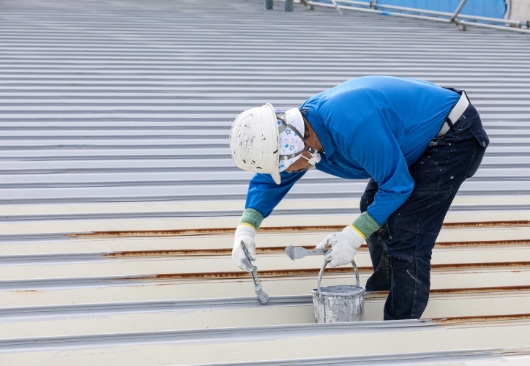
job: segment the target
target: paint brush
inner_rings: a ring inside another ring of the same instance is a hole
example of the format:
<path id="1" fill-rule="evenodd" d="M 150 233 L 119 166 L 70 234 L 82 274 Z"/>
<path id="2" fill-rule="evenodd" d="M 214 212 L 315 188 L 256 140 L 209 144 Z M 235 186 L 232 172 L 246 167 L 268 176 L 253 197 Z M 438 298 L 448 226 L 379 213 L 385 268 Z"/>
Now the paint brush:
<path id="1" fill-rule="evenodd" d="M 244 252 L 248 260 L 250 266 L 246 266 L 250 269 L 251 276 L 254 283 L 254 289 L 257 296 L 261 304 L 266 304 L 269 299 L 269 297 L 262 288 L 259 280 L 257 274 L 257 267 L 252 265 L 250 260 L 250 256 L 246 247 L 243 241 L 241 241 L 241 245 Z"/>
<path id="2" fill-rule="evenodd" d="M 293 247 L 293 245 L 289 246 L 285 248 L 286 253 L 290 258 L 292 260 L 298 259 L 302 258 L 306 256 L 323 255 L 328 251 L 321 249 L 309 250 L 302 247 Z"/>

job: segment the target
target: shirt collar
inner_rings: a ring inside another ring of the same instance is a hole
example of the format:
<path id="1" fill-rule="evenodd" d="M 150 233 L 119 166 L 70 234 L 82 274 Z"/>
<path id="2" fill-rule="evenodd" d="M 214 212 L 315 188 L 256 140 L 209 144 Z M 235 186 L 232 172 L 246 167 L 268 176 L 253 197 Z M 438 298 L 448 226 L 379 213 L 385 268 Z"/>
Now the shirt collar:
<path id="1" fill-rule="evenodd" d="M 300 109 L 301 114 L 305 117 L 315 132 L 325 152 L 325 156 L 328 157 L 334 153 L 336 149 L 336 146 L 329 133 L 325 127 L 323 122 L 320 116 L 316 111 L 306 107 Z"/>

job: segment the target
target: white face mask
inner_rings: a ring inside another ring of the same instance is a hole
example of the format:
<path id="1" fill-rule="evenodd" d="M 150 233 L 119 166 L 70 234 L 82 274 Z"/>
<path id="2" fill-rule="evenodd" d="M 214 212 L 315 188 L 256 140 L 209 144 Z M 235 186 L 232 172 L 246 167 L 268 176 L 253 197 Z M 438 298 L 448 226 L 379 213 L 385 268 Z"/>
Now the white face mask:
<path id="1" fill-rule="evenodd" d="M 302 115 L 298 109 L 294 108 L 284 112 L 280 110 L 276 111 L 278 117 L 279 139 L 280 156 L 279 171 L 282 172 L 289 168 L 292 164 L 302 158 L 306 159 L 310 165 L 310 169 L 314 169 L 315 165 L 321 161 L 321 157 L 319 152 L 313 149 L 308 147 L 303 139 L 303 135 L 305 132 L 305 127 Z M 311 154 L 310 160 L 301 154 L 305 150 Z M 296 130 L 302 135 L 300 137 Z"/>
<path id="2" fill-rule="evenodd" d="M 315 165 L 321 161 L 321 157 L 320 152 L 316 151 L 314 153 L 310 152 L 311 156 L 312 156 L 311 159 L 307 159 L 305 156 L 301 155 L 302 157 L 308 161 L 310 165 L 314 168 Z"/>

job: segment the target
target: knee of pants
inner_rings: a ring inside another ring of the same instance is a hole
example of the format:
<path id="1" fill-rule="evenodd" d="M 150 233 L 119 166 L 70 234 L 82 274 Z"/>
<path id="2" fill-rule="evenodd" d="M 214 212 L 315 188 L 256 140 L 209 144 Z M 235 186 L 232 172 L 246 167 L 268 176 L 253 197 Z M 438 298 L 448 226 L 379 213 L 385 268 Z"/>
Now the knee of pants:
<path id="1" fill-rule="evenodd" d="M 393 270 L 404 270 L 416 267 L 415 266 L 415 262 L 416 262 L 414 253 L 405 253 L 397 251 L 387 247 L 387 250 L 389 254 L 390 260 L 390 265 Z"/>
<path id="2" fill-rule="evenodd" d="M 390 256 L 390 258 L 398 263 L 403 263 L 404 261 L 410 264 L 419 265 L 422 263 L 430 263 L 432 252 L 432 243 L 422 240 L 422 236 L 414 235 L 413 236 L 404 238 L 397 241 L 395 237 L 389 236 L 389 239 L 386 243 L 387 250 Z"/>
<path id="3" fill-rule="evenodd" d="M 424 287 L 428 289 L 430 286 L 430 280 L 431 260 L 430 255 L 422 255 L 415 253 L 407 255 L 407 254 L 394 253 L 390 255 L 390 266 L 393 272 L 397 277 L 404 276 L 408 279 L 409 277 L 419 285 L 418 290 Z"/>

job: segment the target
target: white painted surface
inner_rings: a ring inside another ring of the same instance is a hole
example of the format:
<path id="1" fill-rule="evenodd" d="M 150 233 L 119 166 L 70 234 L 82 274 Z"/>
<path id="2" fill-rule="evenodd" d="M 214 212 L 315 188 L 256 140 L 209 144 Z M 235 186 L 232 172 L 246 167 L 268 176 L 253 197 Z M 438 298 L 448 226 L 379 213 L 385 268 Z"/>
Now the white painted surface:
<path id="1" fill-rule="evenodd" d="M 245 308 L 234 305 L 230 309 L 173 310 L 161 311 L 154 309 L 141 311 L 121 312 L 115 309 L 106 314 L 94 314 L 38 316 L 25 316 L 0 319 L 0 339 L 69 335 L 164 331 L 192 329 L 208 329 L 299 324 L 315 324 L 313 304 L 286 306 L 261 306 L 256 303 L 255 307 Z M 478 316 L 524 314 L 530 306 L 530 291 L 521 291 L 517 293 L 473 293 L 433 294 L 422 318 L 465 317 Z M 385 299 L 381 296 L 367 295 L 365 302 L 365 321 L 381 321 Z"/>
<path id="2" fill-rule="evenodd" d="M 21 289 L 2 292 L 0 307 L 31 306 L 40 305 L 100 303 L 178 299 L 204 299 L 234 297 L 255 297 L 251 280 L 247 278 L 238 280 L 179 280 L 143 281 L 132 283 L 124 281 L 117 284 L 109 283 L 102 283 L 98 286 L 92 287 L 77 287 L 74 282 L 70 287 L 57 288 Z M 528 286 L 530 282 L 530 270 L 515 267 L 510 269 L 500 270 L 484 269 L 432 271 L 431 276 L 431 289 L 457 289 L 495 287 Z M 264 290 L 271 296 L 308 295 L 316 286 L 316 276 L 305 275 L 282 278 L 263 278 L 261 282 Z M 354 283 L 355 279 L 352 275 L 327 275 L 324 280 L 326 284 L 331 285 Z M 362 286 L 366 282 L 368 275 L 362 273 L 360 277 Z"/>
<path id="3" fill-rule="evenodd" d="M 98 348 L 72 349 L 18 353 L 0 353 L 0 362 L 7 364 L 29 364 L 38 360 L 43 363 L 61 366 L 75 363 L 79 365 L 91 364 L 110 365 L 122 364 L 151 365 L 156 363 L 174 365 L 214 363 L 229 359 L 233 362 L 298 359 L 360 355 L 395 354 L 411 352 L 427 352 L 460 349 L 506 348 L 527 346 L 530 332 L 528 324 L 516 326 L 486 324 L 482 326 L 476 324 L 472 326 L 436 327 L 413 331 L 396 329 L 373 333 L 359 333 L 321 336 L 297 334 L 261 339 L 248 338 L 244 340 L 219 339 L 215 341 L 187 343 L 118 345 Z"/>

